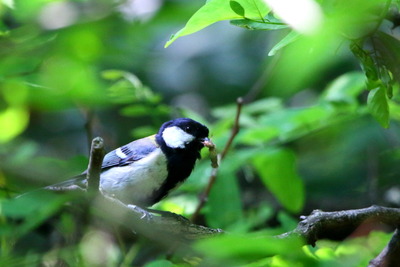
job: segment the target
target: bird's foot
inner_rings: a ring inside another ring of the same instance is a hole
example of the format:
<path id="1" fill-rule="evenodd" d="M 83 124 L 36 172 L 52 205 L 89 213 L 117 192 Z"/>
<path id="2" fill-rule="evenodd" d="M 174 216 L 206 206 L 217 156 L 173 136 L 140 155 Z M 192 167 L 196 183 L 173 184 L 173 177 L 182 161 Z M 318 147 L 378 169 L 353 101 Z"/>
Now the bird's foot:
<path id="1" fill-rule="evenodd" d="M 172 212 L 166 211 L 157 210 L 151 209 L 146 209 L 147 212 L 149 212 L 161 215 L 163 217 L 168 217 L 177 219 L 183 221 L 190 221 L 185 217 L 183 216 Z"/>
<path id="2" fill-rule="evenodd" d="M 136 205 L 128 204 L 127 207 L 137 213 L 139 213 L 141 214 L 140 219 L 147 219 L 145 220 L 149 221 L 153 219 L 153 215 L 148 211 L 147 210 L 140 207 Z"/>

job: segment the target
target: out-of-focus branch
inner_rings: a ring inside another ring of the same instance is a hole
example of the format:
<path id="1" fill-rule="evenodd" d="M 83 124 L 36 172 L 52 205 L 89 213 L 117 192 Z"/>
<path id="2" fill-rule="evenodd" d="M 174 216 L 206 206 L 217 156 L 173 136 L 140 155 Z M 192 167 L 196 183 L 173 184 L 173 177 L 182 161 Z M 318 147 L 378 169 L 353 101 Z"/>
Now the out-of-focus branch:
<path id="1" fill-rule="evenodd" d="M 237 109 L 233 127 L 231 131 L 231 134 L 222 152 L 219 157 L 220 161 L 222 161 L 225 157 L 231 146 L 234 139 L 238 133 L 240 129 L 240 126 L 239 121 L 242 108 L 243 104 L 243 100 L 240 96 L 237 100 Z M 201 210 L 204 206 L 206 202 L 212 188 L 216 180 L 217 176 L 218 168 L 213 168 L 212 171 L 209 181 L 209 182 L 205 190 L 201 196 L 200 195 L 200 200 L 198 206 L 197 206 L 195 211 L 192 216 L 191 220 L 195 223 L 197 219 Z"/>
<path id="2" fill-rule="evenodd" d="M 397 228 L 394 233 L 389 243 L 388 244 L 375 259 L 371 260 L 368 266 L 369 267 L 395 267 L 399 266 L 400 260 L 400 233 L 399 228 Z"/>

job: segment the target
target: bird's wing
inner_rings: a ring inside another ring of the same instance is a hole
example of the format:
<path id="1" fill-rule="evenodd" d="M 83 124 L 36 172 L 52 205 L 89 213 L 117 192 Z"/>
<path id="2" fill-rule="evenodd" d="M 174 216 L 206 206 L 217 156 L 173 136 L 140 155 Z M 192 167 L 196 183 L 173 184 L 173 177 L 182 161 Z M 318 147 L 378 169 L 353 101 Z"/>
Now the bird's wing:
<path id="1" fill-rule="evenodd" d="M 128 144 L 114 150 L 105 155 L 102 165 L 102 170 L 115 166 L 121 166 L 126 165 L 133 162 L 141 159 L 158 148 L 158 145 L 155 140 L 155 135 L 136 140 Z M 64 191 L 73 190 L 78 188 L 84 190 L 87 186 L 87 182 L 86 178 L 87 170 L 80 175 L 76 176 L 69 180 L 45 187 L 45 189 L 56 191 Z"/>
<path id="2" fill-rule="evenodd" d="M 155 135 L 136 140 L 128 144 L 114 150 L 105 155 L 103 160 L 102 169 L 105 169 L 116 166 L 121 166 L 132 163 L 145 157 L 152 152 L 158 148 L 158 145 L 155 140 Z"/>

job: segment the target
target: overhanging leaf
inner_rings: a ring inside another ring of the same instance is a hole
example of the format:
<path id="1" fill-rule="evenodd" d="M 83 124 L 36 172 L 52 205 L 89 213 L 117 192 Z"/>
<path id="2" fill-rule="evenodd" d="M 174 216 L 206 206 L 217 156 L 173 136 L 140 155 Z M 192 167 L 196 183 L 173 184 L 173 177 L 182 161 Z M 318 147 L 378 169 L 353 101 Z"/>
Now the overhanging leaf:
<path id="1" fill-rule="evenodd" d="M 246 18 L 255 19 L 261 19 L 268 14 L 270 10 L 263 1 L 257 0 L 236 0 L 234 5 L 236 10 L 234 11 L 231 6 L 231 1 L 223 0 L 210 0 L 195 13 L 188 21 L 184 28 L 180 30 L 175 34 L 171 36 L 170 40 L 166 43 L 165 47 L 167 47 L 177 39 L 177 38 L 194 33 L 216 22 L 226 20 L 242 19 L 244 15 L 239 15 L 235 11 L 239 11 L 238 10 L 238 6 L 243 7 Z"/>
<path id="2" fill-rule="evenodd" d="M 256 154 L 253 160 L 253 164 L 262 181 L 270 191 L 287 210 L 291 212 L 296 213 L 300 211 L 304 204 L 305 193 L 304 192 L 304 186 L 302 181 L 296 172 L 295 167 L 295 155 L 291 151 L 283 149 L 277 149 L 279 150 L 267 151 Z"/>

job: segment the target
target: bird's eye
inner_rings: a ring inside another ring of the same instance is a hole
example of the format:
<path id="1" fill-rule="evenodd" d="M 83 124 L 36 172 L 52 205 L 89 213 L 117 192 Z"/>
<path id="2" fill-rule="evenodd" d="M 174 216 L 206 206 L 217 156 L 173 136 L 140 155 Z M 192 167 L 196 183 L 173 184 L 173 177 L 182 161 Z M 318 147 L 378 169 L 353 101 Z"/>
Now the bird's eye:
<path id="1" fill-rule="evenodd" d="M 191 127 L 190 126 L 186 126 L 185 129 L 185 131 L 190 131 Z"/>

